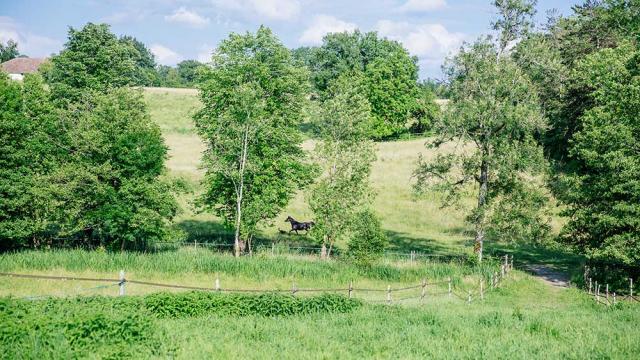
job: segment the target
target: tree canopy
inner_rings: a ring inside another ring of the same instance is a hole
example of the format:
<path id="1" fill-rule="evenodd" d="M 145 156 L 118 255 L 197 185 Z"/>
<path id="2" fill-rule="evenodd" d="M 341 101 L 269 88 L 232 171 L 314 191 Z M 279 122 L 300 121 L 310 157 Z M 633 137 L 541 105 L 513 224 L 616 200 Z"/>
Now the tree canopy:
<path id="1" fill-rule="evenodd" d="M 305 100 L 307 74 L 305 70 L 295 65 L 289 50 L 284 47 L 268 28 L 260 27 L 256 33 L 232 34 L 220 43 L 212 58 L 211 67 L 203 73 L 200 96 L 204 106 L 195 116 L 196 128 L 207 146 L 203 159 L 206 174 L 203 183 L 206 190 L 199 202 L 204 209 L 211 210 L 224 219 L 230 227 L 236 228 L 235 246 L 237 255 L 245 243 L 254 235 L 259 224 L 273 219 L 287 204 L 297 190 L 309 182 L 313 173 L 310 166 L 305 163 L 305 155 L 301 148 L 302 137 L 299 128 L 302 107 Z"/>
<path id="2" fill-rule="evenodd" d="M 370 138 L 383 139 L 405 132 L 412 114 L 418 106 L 417 100 L 419 91 L 417 85 L 418 75 L 417 58 L 410 56 L 400 43 L 379 37 L 375 32 L 363 33 L 356 31 L 351 33 L 346 32 L 328 34 L 323 40 L 323 45 L 316 49 L 298 51 L 299 57 L 308 65 L 312 72 L 312 81 L 320 96 L 324 96 L 332 81 L 345 74 L 362 73 L 364 81 L 362 89 L 371 106 L 374 123 L 370 130 Z"/>
<path id="3" fill-rule="evenodd" d="M 578 64 L 576 71 L 582 87 L 592 89 L 590 99 L 594 106 L 585 112 L 581 119 L 582 126 L 571 139 L 569 153 L 574 163 L 564 180 L 561 200 L 569 206 L 565 212 L 570 220 L 564 231 L 566 242 L 575 246 L 592 259 L 634 265 L 640 264 L 640 194 L 640 156 L 638 145 L 640 141 L 640 121 L 638 117 L 640 110 L 640 49 L 637 44 L 624 43 L 614 49 L 605 49 L 588 56 Z"/>

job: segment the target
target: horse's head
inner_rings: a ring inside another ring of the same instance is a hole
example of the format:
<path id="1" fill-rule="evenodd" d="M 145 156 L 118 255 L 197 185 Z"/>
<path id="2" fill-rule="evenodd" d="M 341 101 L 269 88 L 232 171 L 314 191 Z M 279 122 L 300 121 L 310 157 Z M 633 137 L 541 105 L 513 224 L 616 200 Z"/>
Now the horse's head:
<path id="1" fill-rule="evenodd" d="M 285 222 L 289 222 L 291 223 L 295 221 L 291 216 L 288 216 L 285 221 Z"/>

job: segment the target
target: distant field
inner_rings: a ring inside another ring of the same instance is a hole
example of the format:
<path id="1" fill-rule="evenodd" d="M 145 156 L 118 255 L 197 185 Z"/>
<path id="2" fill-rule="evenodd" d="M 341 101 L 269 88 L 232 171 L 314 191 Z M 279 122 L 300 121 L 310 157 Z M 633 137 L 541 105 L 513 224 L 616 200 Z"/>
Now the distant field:
<path id="1" fill-rule="evenodd" d="M 409 251 L 413 250 L 438 253 L 462 252 L 470 238 L 465 232 L 467 228 L 464 222 L 464 211 L 456 208 L 441 209 L 437 196 L 421 199 L 414 199 L 411 191 L 412 181 L 411 176 L 420 153 L 427 157 L 431 155 L 424 147 L 425 139 L 416 139 L 403 141 L 378 143 L 378 158 L 374 165 L 371 178 L 372 184 L 377 193 L 374 208 L 382 220 L 384 228 L 390 236 L 392 250 Z M 191 117 L 199 107 L 196 91 L 185 89 L 173 90 L 152 88 L 145 90 L 145 97 L 153 120 L 160 125 L 170 152 L 170 158 L 167 164 L 172 175 L 186 178 L 192 183 L 196 194 L 200 189 L 199 182 L 202 177 L 202 172 L 199 168 L 200 159 L 204 146 L 195 132 Z M 186 227 L 197 232 L 197 238 L 206 241 L 207 237 L 215 239 L 217 234 L 225 233 L 218 219 L 209 214 L 197 214 L 190 208 L 189 204 L 194 194 L 183 197 L 182 202 L 186 209 L 179 219 Z M 275 237 L 278 229 L 287 229 L 284 219 L 288 214 L 297 219 L 311 219 L 312 215 L 305 203 L 303 193 L 299 193 L 272 225 L 263 229 L 263 236 Z M 313 147 L 313 140 L 307 140 L 303 146 L 310 151 Z M 474 202 L 470 199 L 467 205 L 472 206 Z M 290 241 L 295 241 L 295 237 L 287 237 Z"/>

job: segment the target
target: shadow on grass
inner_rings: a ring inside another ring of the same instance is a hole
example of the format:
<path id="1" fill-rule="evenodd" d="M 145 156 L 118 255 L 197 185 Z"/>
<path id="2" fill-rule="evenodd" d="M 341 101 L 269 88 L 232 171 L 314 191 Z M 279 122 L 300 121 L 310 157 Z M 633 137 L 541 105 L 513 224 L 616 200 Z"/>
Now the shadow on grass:
<path id="1" fill-rule="evenodd" d="M 196 242 L 206 244 L 233 245 L 234 241 L 234 231 L 225 226 L 222 222 L 209 220 L 205 221 L 201 220 L 184 220 L 176 225 L 187 234 L 186 243 L 192 243 Z M 269 236 L 262 234 L 257 234 L 253 240 L 253 246 L 271 246 L 272 243 L 282 245 L 289 247 L 303 247 L 318 246 L 311 238 L 303 233 L 299 234 L 285 232 L 277 234 L 274 236 Z"/>
<path id="2" fill-rule="evenodd" d="M 490 255 L 501 255 L 508 254 L 514 256 L 514 263 L 517 265 L 543 265 L 553 270 L 565 273 L 572 277 L 580 276 L 582 272 L 585 259 L 583 256 L 572 253 L 558 247 L 546 247 L 541 245 L 523 244 L 509 244 L 505 243 L 485 242 L 486 253 Z"/>
<path id="3" fill-rule="evenodd" d="M 387 230 L 386 233 L 388 237 L 389 241 L 388 251 L 404 253 L 410 253 L 411 251 L 415 251 L 424 253 L 442 255 L 459 255 L 460 252 L 451 247 L 446 246 L 440 242 L 433 239 L 412 236 L 405 233 Z"/>

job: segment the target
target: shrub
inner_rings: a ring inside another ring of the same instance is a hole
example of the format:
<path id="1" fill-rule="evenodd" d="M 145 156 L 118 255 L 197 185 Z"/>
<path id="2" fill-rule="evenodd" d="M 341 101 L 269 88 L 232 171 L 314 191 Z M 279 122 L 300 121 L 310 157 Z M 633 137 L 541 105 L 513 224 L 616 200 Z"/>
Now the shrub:
<path id="1" fill-rule="evenodd" d="M 381 225 L 379 220 L 373 212 L 368 209 L 358 214 L 353 225 L 353 232 L 352 237 L 348 245 L 348 256 L 360 265 L 370 265 L 377 260 L 383 255 L 384 250 L 388 243 L 388 239 L 382 230 Z"/>

